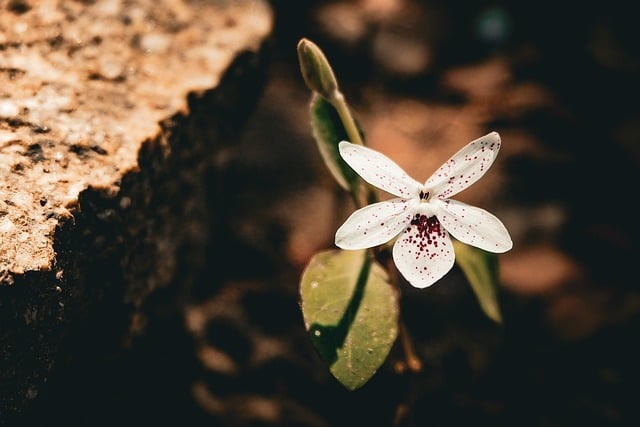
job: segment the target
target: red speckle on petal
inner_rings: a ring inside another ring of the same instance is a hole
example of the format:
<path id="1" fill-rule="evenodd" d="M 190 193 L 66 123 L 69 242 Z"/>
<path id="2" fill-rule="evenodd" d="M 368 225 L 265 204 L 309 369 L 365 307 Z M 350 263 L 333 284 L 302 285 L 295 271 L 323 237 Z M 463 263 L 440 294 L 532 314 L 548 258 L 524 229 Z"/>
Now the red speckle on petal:
<path id="1" fill-rule="evenodd" d="M 437 255 L 433 249 L 438 248 L 439 244 L 439 239 L 445 237 L 445 232 L 437 218 L 435 216 L 427 217 L 426 215 L 416 214 L 409 224 L 416 227 L 415 234 L 408 239 L 408 243 L 416 246 L 418 249 L 415 254 L 417 260 L 423 254 L 427 256 L 431 260 Z M 432 250 L 429 249 L 430 246 Z"/>

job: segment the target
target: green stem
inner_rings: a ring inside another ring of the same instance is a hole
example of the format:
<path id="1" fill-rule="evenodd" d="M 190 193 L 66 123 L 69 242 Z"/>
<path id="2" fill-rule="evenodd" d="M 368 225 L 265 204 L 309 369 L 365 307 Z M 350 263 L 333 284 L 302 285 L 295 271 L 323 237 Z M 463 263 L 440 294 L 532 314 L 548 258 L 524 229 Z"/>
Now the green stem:
<path id="1" fill-rule="evenodd" d="M 364 146 L 364 143 L 357 125 L 344 96 L 340 90 L 336 89 L 328 100 L 335 108 L 340 118 L 348 138 L 351 143 Z M 375 191 L 367 184 L 360 179 L 357 185 L 352 188 L 352 196 L 357 207 L 360 208 L 376 201 L 377 197 Z"/>
<path id="2" fill-rule="evenodd" d="M 398 336 L 404 357 L 404 359 L 400 366 L 402 371 L 407 370 L 413 373 L 421 372 L 422 368 L 422 362 L 416 353 L 414 344 L 412 339 L 401 315 L 398 321 Z M 392 285 L 398 294 L 401 294 L 400 285 L 400 279 L 398 271 L 392 259 L 391 246 L 380 246 L 372 250 L 373 255 L 378 262 L 382 264 L 388 273 Z"/>
<path id="3" fill-rule="evenodd" d="M 341 119 L 350 142 L 359 145 L 364 145 L 363 141 L 354 119 L 350 111 L 343 94 L 338 90 L 336 90 L 333 95 L 332 99 L 329 100 L 331 104 L 335 107 Z"/>

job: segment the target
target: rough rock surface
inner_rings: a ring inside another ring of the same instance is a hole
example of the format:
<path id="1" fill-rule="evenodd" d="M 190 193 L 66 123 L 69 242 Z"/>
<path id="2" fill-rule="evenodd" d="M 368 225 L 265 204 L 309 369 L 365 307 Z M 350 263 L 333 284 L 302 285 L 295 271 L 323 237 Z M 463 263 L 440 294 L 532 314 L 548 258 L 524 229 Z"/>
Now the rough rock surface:
<path id="1" fill-rule="evenodd" d="M 88 2 L 14 0 L 2 3 L 0 18 L 0 379 L 0 423 L 21 412 L 37 399 L 61 352 L 66 357 L 85 326 L 99 315 L 108 315 L 101 342 L 118 341 L 128 331 L 143 328 L 145 316 L 133 314 L 157 287 L 187 280 L 203 261 L 203 250 L 210 234 L 211 201 L 206 198 L 215 159 L 225 140 L 239 128 L 260 91 L 260 52 L 271 30 L 272 16 L 267 3 L 259 0 L 219 1 L 142 0 L 134 2 L 107 0 Z"/>

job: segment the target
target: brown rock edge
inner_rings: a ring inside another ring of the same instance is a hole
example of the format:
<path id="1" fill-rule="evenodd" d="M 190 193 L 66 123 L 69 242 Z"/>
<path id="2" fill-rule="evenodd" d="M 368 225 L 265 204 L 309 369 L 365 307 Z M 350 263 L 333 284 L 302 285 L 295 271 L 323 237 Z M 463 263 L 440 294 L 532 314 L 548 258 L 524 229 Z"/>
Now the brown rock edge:
<path id="1" fill-rule="evenodd" d="M 103 316 L 101 330 L 120 339 L 144 323 L 135 312 L 155 289 L 172 285 L 186 287 L 206 261 L 205 248 L 211 238 L 216 206 L 208 195 L 210 186 L 215 185 L 215 160 L 246 118 L 259 94 L 263 76 L 261 70 L 265 42 L 272 28 L 272 15 L 266 2 L 259 0 L 193 2 L 140 0 L 131 5 L 115 0 L 87 2 L 13 0 L 3 4 L 0 21 L 0 424 L 27 410 L 38 397 L 55 367 L 62 347 L 82 334 L 69 333 L 99 313 Z"/>

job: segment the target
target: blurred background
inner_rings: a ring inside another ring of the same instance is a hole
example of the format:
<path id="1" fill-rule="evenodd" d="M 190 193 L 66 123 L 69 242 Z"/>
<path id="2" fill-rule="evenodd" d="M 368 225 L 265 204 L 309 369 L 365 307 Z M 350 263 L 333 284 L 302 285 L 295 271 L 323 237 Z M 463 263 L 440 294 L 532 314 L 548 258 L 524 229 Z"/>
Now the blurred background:
<path id="1" fill-rule="evenodd" d="M 635 203 L 639 171 L 640 111 L 639 107 L 640 48 L 636 15 L 616 1 L 595 3 L 383 0 L 297 1 L 272 0 L 275 22 L 263 95 L 239 139 L 221 154 L 211 195 L 219 239 L 211 244 L 211 267 L 175 308 L 175 294 L 161 291 L 151 302 L 157 315 L 117 359 L 88 362 L 86 369 L 103 372 L 97 383 L 88 383 L 80 373 L 67 379 L 69 391 L 81 401 L 78 418 L 67 425 L 112 425 L 172 421 L 187 425 L 258 426 L 448 426 L 467 425 L 570 426 L 582 424 L 605 426 L 639 425 L 637 384 L 640 379 L 640 295 L 636 265 L 640 240 Z M 496 163 L 482 180 L 456 198 L 488 210 L 503 220 L 514 240 L 514 250 L 500 256 L 502 326 L 484 317 L 467 282 L 457 268 L 431 288 L 419 290 L 403 285 L 402 313 L 424 367 L 419 374 L 406 373 L 397 362 L 403 355 L 396 349 L 370 382 L 357 392 L 347 392 L 335 381 L 307 338 L 299 306 L 298 279 L 313 253 L 333 246 L 333 233 L 354 208 L 348 198 L 332 181 L 317 152 L 309 124 L 308 107 L 310 96 L 297 67 L 296 44 L 304 36 L 323 48 L 370 146 L 388 155 L 418 180 L 425 180 L 439 165 L 468 142 L 491 131 L 499 132 L 504 142 Z"/>

